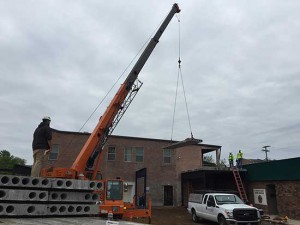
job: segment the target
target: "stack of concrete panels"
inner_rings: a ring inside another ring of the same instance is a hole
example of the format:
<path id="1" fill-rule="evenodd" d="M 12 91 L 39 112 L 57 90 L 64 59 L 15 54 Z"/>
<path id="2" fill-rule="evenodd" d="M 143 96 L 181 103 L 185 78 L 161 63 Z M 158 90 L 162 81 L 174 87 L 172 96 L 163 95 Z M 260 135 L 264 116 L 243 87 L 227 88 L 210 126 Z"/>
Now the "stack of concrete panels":
<path id="1" fill-rule="evenodd" d="M 103 182 L 87 181 L 70 179 L 48 178 L 41 178 L 18 176 L 4 175 L 0 175 L 0 216 L 4 217 L 29 216 L 53 216 L 68 215 L 72 216 L 81 215 L 93 215 L 98 214 L 98 207 L 97 203 L 99 200 L 99 195 L 94 191 L 103 190 Z"/>

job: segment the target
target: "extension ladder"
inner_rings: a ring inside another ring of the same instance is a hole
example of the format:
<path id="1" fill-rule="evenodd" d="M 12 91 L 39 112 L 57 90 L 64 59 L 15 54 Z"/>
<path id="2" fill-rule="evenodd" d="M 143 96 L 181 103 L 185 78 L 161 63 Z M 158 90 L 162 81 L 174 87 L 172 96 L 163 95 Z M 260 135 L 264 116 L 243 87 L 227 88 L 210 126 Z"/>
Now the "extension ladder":
<path id="1" fill-rule="evenodd" d="M 243 185 L 242 180 L 240 176 L 239 170 L 235 167 L 232 167 L 232 170 L 236 184 L 241 198 L 244 202 L 244 203 L 248 203 L 248 201 L 246 193 Z"/>

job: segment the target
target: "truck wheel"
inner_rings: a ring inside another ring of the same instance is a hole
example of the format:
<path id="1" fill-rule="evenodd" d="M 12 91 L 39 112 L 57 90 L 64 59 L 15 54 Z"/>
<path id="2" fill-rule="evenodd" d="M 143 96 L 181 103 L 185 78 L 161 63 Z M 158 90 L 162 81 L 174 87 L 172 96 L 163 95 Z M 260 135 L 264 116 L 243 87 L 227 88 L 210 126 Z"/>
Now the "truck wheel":
<path id="1" fill-rule="evenodd" d="M 218 221 L 219 225 L 226 225 L 227 224 L 226 221 L 225 217 L 221 215 L 220 217 L 219 215 Z"/>
<path id="2" fill-rule="evenodd" d="M 199 222 L 199 219 L 197 215 L 196 214 L 195 210 L 193 208 L 192 213 L 192 221 L 195 222 Z"/>

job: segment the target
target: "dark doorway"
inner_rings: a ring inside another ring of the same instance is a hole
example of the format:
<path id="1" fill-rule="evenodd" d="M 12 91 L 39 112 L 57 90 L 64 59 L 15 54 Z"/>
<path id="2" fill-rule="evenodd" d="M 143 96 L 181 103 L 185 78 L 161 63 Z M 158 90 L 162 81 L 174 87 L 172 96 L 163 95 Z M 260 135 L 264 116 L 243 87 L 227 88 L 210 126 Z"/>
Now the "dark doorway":
<path id="1" fill-rule="evenodd" d="M 146 184 L 147 176 L 147 170 L 148 169 L 144 168 L 137 171 L 136 172 L 136 182 L 135 180 L 136 185 L 135 190 L 136 202 L 136 206 L 143 208 L 147 207 L 147 199 L 146 188 L 147 182 Z"/>
<path id="2" fill-rule="evenodd" d="M 271 215 L 278 215 L 277 202 L 276 190 L 276 186 L 273 184 L 268 184 L 267 186 L 266 184 L 267 200 L 268 208 L 270 216 Z"/>
<path id="3" fill-rule="evenodd" d="M 169 186 L 164 186 L 164 205 L 167 206 L 173 206 L 173 186 L 167 185 Z"/>

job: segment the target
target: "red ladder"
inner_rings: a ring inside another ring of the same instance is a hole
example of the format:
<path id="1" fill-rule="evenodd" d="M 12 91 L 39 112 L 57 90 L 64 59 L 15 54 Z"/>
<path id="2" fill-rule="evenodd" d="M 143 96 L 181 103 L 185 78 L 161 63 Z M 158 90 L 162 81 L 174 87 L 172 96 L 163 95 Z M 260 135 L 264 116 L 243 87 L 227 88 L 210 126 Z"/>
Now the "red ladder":
<path id="1" fill-rule="evenodd" d="M 240 176 L 239 170 L 237 168 L 233 167 L 232 170 L 236 184 L 241 198 L 244 202 L 245 203 L 249 202 L 248 201 L 246 193 L 243 185 L 242 180 Z"/>

